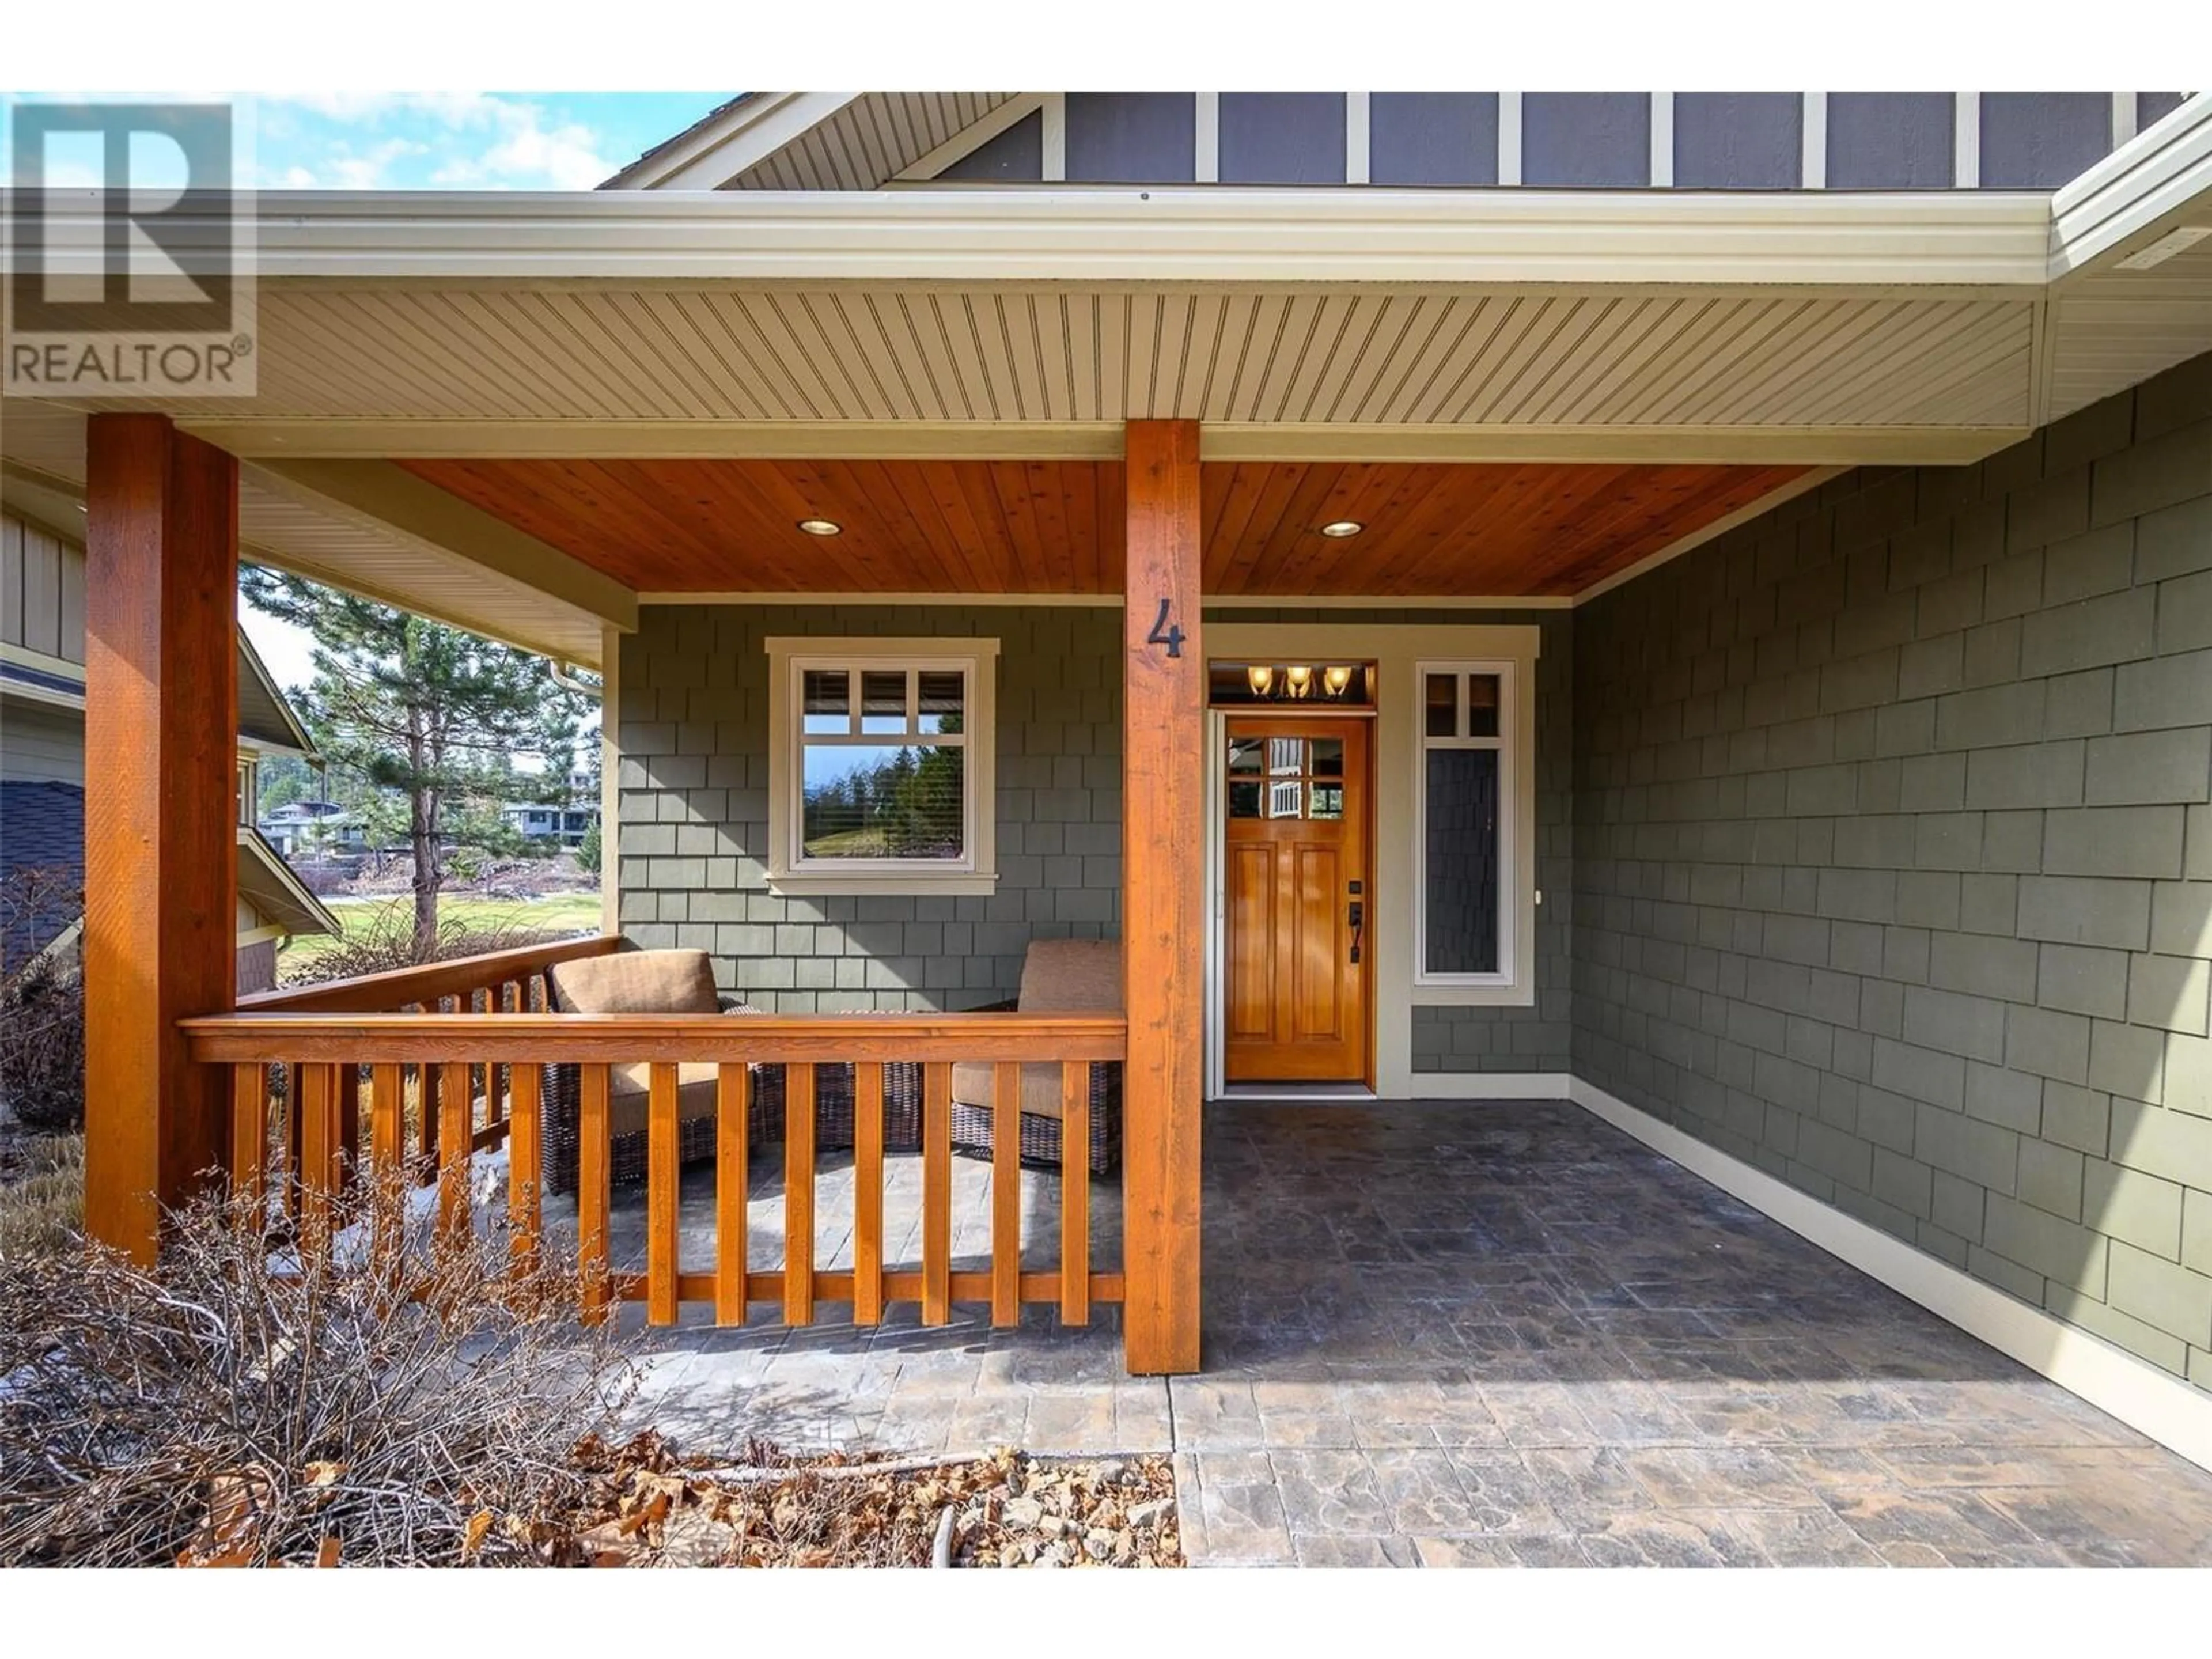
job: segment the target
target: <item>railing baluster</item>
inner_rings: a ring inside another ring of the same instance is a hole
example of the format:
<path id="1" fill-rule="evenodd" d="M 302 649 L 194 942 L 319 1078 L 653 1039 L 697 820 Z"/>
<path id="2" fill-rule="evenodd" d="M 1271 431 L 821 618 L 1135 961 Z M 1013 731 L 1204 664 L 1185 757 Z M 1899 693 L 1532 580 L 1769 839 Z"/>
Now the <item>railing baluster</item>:
<path id="1" fill-rule="evenodd" d="M 1060 1170 L 1061 1214 L 1061 1318 L 1064 1324 L 1080 1327 L 1089 1323 L 1090 1066 L 1068 1060 L 1061 1065 L 1062 1139 Z"/>
<path id="2" fill-rule="evenodd" d="M 376 1063 L 372 1071 L 369 1101 L 371 1155 L 368 1183 L 373 1209 L 372 1254 L 380 1263 L 389 1261 L 400 1247 L 407 1182 L 402 1176 L 405 1150 L 405 1073 L 402 1064 Z"/>
<path id="3" fill-rule="evenodd" d="M 542 1190 L 543 1176 L 541 1073 L 534 1066 L 519 1063 L 511 1067 L 508 1206 L 511 1257 L 519 1273 L 534 1271 L 538 1267 L 542 1226 Z"/>
<path id="4" fill-rule="evenodd" d="M 595 1324 L 604 1322 L 611 1297 L 608 1267 L 608 1231 L 611 1201 L 609 1072 L 604 1063 L 585 1065 L 580 1068 L 579 1128 L 579 1261 L 585 1322 Z"/>
<path id="5" fill-rule="evenodd" d="M 337 1188 L 337 1066 L 316 1063 L 296 1068 L 301 1083 L 300 1103 L 301 1182 L 300 1237 L 304 1254 L 317 1258 L 327 1251 L 331 1237 L 331 1200 Z"/>
<path id="6" fill-rule="evenodd" d="M 873 1325 L 881 1322 L 883 1311 L 883 1246 L 884 1106 L 884 1068 L 881 1061 L 866 1061 L 854 1066 L 854 1279 L 853 1316 L 855 1324 Z"/>
<path id="7" fill-rule="evenodd" d="M 1022 1068 L 1019 1063 L 1002 1061 L 996 1065 L 994 1074 L 991 1195 L 992 1322 L 994 1327 L 1013 1327 L 1019 1320 L 1020 1192 L 1019 1145 Z"/>
<path id="8" fill-rule="evenodd" d="M 232 1191 L 240 1201 L 242 1213 L 252 1217 L 256 1227 L 265 1224 L 268 1093 L 264 1066 L 258 1062 L 241 1062 L 232 1066 L 231 1170 Z"/>
<path id="9" fill-rule="evenodd" d="M 816 1075 L 812 1062 L 800 1062 L 787 1066 L 786 1111 L 785 1260 L 783 1297 L 786 1323 L 802 1327 L 812 1322 L 815 1293 L 814 1192 Z"/>
<path id="10" fill-rule="evenodd" d="M 922 1324 L 933 1326 L 949 1323 L 951 1298 L 951 1072 L 950 1061 L 931 1061 L 925 1064 L 922 1221 Z"/>
<path id="11" fill-rule="evenodd" d="M 716 1245 L 715 1305 L 717 1324 L 739 1327 L 746 1322 L 747 1224 L 749 1125 L 751 1081 L 750 1067 L 743 1063 L 724 1063 L 719 1067 L 717 1088 Z"/>
<path id="12" fill-rule="evenodd" d="M 361 1166 L 361 1067 L 356 1064 L 343 1064 L 337 1068 L 336 1153 L 336 1190 L 343 1191 L 358 1182 Z"/>
<path id="13" fill-rule="evenodd" d="M 291 1062 L 284 1067 L 283 1176 L 282 1192 L 285 1216 L 295 1221 L 299 1218 L 302 1164 L 302 1066 Z"/>
<path id="14" fill-rule="evenodd" d="M 680 1197 L 678 1092 L 678 1072 L 675 1063 L 656 1061 L 650 1066 L 647 1130 L 647 1320 L 654 1326 L 674 1325 L 678 1320 L 678 1221 Z"/>
<path id="15" fill-rule="evenodd" d="M 471 1067 L 466 1061 L 447 1061 L 440 1068 L 438 1209 L 440 1230 L 448 1237 L 458 1237 L 470 1224 L 473 1103 L 471 1087 Z"/>

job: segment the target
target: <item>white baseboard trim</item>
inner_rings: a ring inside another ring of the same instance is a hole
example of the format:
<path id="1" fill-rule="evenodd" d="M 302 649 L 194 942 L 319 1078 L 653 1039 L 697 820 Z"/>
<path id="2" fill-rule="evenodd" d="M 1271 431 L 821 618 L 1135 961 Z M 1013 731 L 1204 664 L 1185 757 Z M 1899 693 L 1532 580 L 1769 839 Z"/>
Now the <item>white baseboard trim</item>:
<path id="1" fill-rule="evenodd" d="M 1571 1078 L 1567 1073 L 1450 1073 L 1414 1072 L 1406 1077 L 1403 1095 L 1393 1094 L 1390 1097 L 1417 1101 L 1569 1099 Z"/>
<path id="2" fill-rule="evenodd" d="M 1838 1257 L 2198 1465 L 2212 1470 L 2212 1395 L 2022 1302 L 1664 1122 L 1579 1077 L 1571 1079 L 1566 1097 Z"/>

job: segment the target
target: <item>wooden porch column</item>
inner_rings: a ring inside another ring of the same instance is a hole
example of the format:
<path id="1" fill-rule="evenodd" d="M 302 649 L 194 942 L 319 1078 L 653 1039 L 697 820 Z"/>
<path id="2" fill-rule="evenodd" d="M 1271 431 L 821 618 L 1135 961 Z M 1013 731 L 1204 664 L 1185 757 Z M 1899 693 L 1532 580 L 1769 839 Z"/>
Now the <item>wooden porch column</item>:
<path id="1" fill-rule="evenodd" d="M 236 904 L 235 792 L 238 471 L 234 457 L 177 431 L 163 415 L 96 413 L 88 420 L 85 915 L 82 955 L 86 988 L 86 1225 L 92 1237 L 150 1262 L 157 1244 L 160 1206 L 180 1201 L 222 1158 L 228 1109 L 220 1068 L 191 1065 L 175 1022 L 234 1006 Z"/>
<path id="2" fill-rule="evenodd" d="M 1123 780 L 1123 935 L 1128 1035 L 1123 1106 L 1126 1365 L 1133 1375 L 1193 1372 L 1200 1367 L 1202 941 L 1205 659 L 1200 641 L 1200 520 L 1198 422 L 1147 419 L 1127 423 Z"/>

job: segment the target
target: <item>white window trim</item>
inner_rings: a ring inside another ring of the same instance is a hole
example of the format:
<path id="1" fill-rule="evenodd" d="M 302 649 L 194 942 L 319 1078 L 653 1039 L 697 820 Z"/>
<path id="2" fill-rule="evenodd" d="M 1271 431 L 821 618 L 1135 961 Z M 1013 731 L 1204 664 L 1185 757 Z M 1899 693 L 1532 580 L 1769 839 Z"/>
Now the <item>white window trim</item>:
<path id="1" fill-rule="evenodd" d="M 1510 658 L 1423 659 L 1414 665 L 1413 718 L 1420 724 L 1413 733 L 1413 982 L 1418 990 L 1509 991 L 1519 985 L 1524 956 L 1518 924 L 1520 890 L 1529 885 L 1518 821 L 1523 796 L 1520 761 L 1524 750 L 1519 664 Z M 1500 801 L 1498 828 L 1498 969 L 1490 973 L 1439 973 L 1426 967 L 1427 756 L 1434 748 L 1497 752 Z M 1431 674 L 1450 674 L 1459 680 L 1463 715 L 1466 678 L 1473 674 L 1495 675 L 1499 680 L 1499 730 L 1497 738 L 1431 737 L 1425 731 L 1426 681 Z"/>
<path id="2" fill-rule="evenodd" d="M 771 891 L 787 896 L 989 894 L 996 889 L 995 690 L 999 641 L 996 638 L 937 636 L 915 638 L 776 636 L 764 641 L 770 659 L 769 841 L 767 879 Z M 968 707 L 963 712 L 963 817 L 967 857 L 955 861 L 843 860 L 806 866 L 799 854 L 803 797 L 799 787 L 802 674 L 809 668 L 939 669 L 958 666 L 968 672 Z"/>

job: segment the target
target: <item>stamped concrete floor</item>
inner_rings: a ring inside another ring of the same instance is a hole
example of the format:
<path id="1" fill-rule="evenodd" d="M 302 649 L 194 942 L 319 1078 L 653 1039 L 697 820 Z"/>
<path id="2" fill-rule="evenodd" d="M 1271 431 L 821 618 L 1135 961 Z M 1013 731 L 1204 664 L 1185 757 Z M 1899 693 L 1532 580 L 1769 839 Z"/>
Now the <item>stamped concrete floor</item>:
<path id="1" fill-rule="evenodd" d="M 696 1445 L 730 1446 L 747 1435 L 914 1452 L 1018 1443 L 1037 1450 L 1175 1450 L 1187 1549 L 1197 1563 L 1341 1565 L 2212 1565 L 2212 1477 L 1835 1260 L 1571 1104 L 1217 1105 L 1206 1115 L 1205 1374 L 1165 1382 L 1124 1377 L 1111 1310 L 1087 1331 L 1063 1331 L 1040 1309 L 1018 1330 L 993 1331 L 971 1308 L 949 1329 L 923 1330 L 903 1306 L 880 1329 L 685 1327 L 660 1335 L 637 1411 Z M 988 1168 L 956 1159 L 958 1266 L 981 1266 L 988 1237 Z M 824 1168 L 817 1251 L 824 1267 L 848 1261 L 849 1170 Z M 1054 1182 L 1024 1179 L 1026 1266 L 1054 1261 Z M 887 1233 L 912 1260 L 919 1170 L 904 1158 L 890 1170 Z M 754 1265 L 780 1266 L 779 1203 L 766 1163 L 755 1165 Z M 710 1249 L 711 1170 L 686 1181 L 686 1267 Z M 1101 1263 L 1118 1259 L 1113 1183 L 1093 1185 Z M 624 1203 L 617 1221 L 621 1251 L 638 1252 L 640 1207 Z"/>

